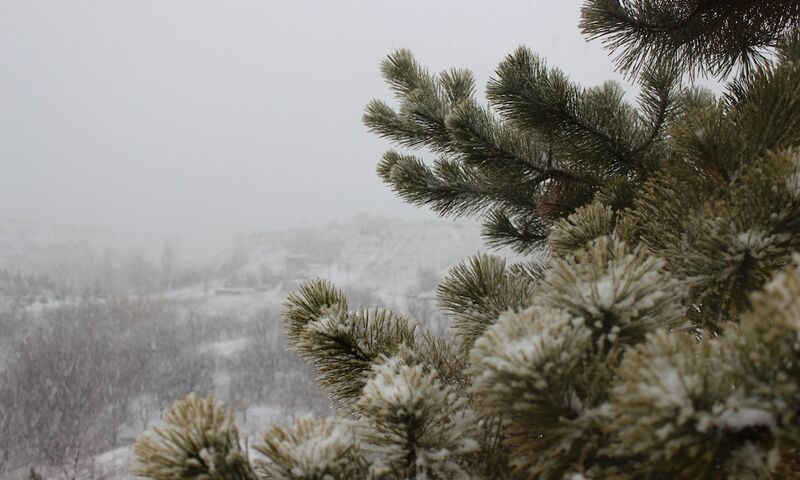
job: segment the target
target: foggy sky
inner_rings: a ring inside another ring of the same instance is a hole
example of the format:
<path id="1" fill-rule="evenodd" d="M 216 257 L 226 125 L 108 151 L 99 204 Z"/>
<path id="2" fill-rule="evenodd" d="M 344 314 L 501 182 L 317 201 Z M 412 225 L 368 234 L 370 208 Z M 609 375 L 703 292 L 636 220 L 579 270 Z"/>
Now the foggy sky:
<path id="1" fill-rule="evenodd" d="M 347 219 L 360 212 L 399 217 L 435 218 L 432 213 L 403 204 L 377 178 L 374 167 L 389 143 L 370 135 L 360 121 L 364 105 L 373 97 L 392 99 L 377 70 L 381 59 L 396 48 L 408 48 L 433 71 L 462 66 L 476 72 L 480 93 L 497 64 L 519 45 L 526 44 L 586 86 L 619 77 L 598 41 L 587 44 L 578 31 L 580 0 L 554 1 L 417 0 L 257 1 L 140 0 L 56 1 L 4 0 L 0 5 L 0 198 L 0 218 L 24 218 L 39 222 L 99 225 L 192 239 L 226 236 L 236 231 L 291 226 L 314 226 Z"/>

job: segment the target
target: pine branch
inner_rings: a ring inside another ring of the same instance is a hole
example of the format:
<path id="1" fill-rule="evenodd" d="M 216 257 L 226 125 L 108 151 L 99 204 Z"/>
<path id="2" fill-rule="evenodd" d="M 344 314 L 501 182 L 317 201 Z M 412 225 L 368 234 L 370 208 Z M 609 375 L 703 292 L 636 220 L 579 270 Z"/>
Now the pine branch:
<path id="1" fill-rule="evenodd" d="M 794 43 L 798 40 L 794 37 L 785 41 L 781 60 L 775 64 L 757 68 L 731 82 L 723 99 L 718 101 L 704 94 L 691 93 L 685 100 L 687 107 L 681 116 L 675 121 L 671 132 L 676 150 L 687 156 L 708 173 L 718 176 L 722 182 L 732 181 L 744 167 L 770 151 L 800 146 L 800 57 L 793 57 L 800 48 Z"/>
<path id="2" fill-rule="evenodd" d="M 583 92 L 581 97 L 584 107 L 580 114 L 570 111 L 562 114 L 580 125 L 572 130 L 583 132 L 568 138 L 559 138 L 560 151 L 553 148 L 554 129 L 537 138 L 495 118 L 487 108 L 480 107 L 473 98 L 474 80 L 468 71 L 452 70 L 435 77 L 419 66 L 408 51 L 402 50 L 391 55 L 383 64 L 384 75 L 397 96 L 400 104 L 398 112 L 377 99 L 367 106 L 363 121 L 372 131 L 407 148 L 427 148 L 442 155 L 429 166 L 419 158 L 392 151 L 387 152 L 378 166 L 378 173 L 401 197 L 413 204 L 428 207 L 443 216 L 486 216 L 485 229 L 490 239 L 498 245 L 513 245 L 521 251 L 531 251 L 542 245 L 541 232 L 550 220 L 570 213 L 574 208 L 588 202 L 599 185 L 597 158 L 584 158 L 587 148 L 619 143 L 614 138 L 634 138 L 628 128 L 638 128 L 635 112 L 621 102 L 621 91 L 615 87 Z M 598 121 L 608 114 L 627 121 L 614 124 L 619 131 L 603 130 Z M 499 210 L 510 221 L 501 221 Z"/>
<path id="3" fill-rule="evenodd" d="M 426 130 L 406 119 L 402 117 L 383 101 L 377 100 L 371 100 L 366 107 L 362 122 L 368 127 L 370 131 L 378 135 L 379 137 L 388 139 L 396 143 L 401 146 L 409 148 L 420 148 L 426 146 L 430 140 Z"/>
<path id="4" fill-rule="evenodd" d="M 537 288 L 548 293 L 544 296 L 537 297 L 535 305 L 567 312 L 591 329 L 598 349 L 607 350 L 616 345 L 631 345 L 643 341 L 646 334 L 658 328 L 683 329 L 687 327 L 684 304 L 688 295 L 685 284 L 665 269 L 666 262 L 640 247 L 631 249 L 621 242 L 612 240 L 607 237 L 601 237 L 566 258 L 555 258 Z"/>
<path id="5" fill-rule="evenodd" d="M 414 350 L 404 349 L 399 352 L 398 357 L 409 364 L 424 365 L 438 374 L 440 382 L 445 385 L 450 385 L 459 390 L 463 390 L 469 385 L 469 380 L 465 372 L 467 361 L 467 353 L 461 344 L 460 339 L 452 336 L 442 337 L 423 331 L 418 337 Z"/>
<path id="6" fill-rule="evenodd" d="M 591 242 L 601 237 L 613 235 L 615 227 L 615 216 L 613 210 L 609 207 L 596 203 L 579 208 L 567 218 L 555 222 L 549 238 L 550 249 L 553 254 L 562 258 L 578 250 L 586 247 Z"/>
<path id="7" fill-rule="evenodd" d="M 672 119 L 678 112 L 680 108 L 678 100 L 680 96 L 680 70 L 675 62 L 661 62 L 644 68 L 641 75 L 641 91 L 639 102 L 643 122 L 650 131 L 642 143 L 634 147 L 632 154 L 636 156 L 646 154 L 654 144 L 663 139 Z"/>
<path id="8" fill-rule="evenodd" d="M 319 383 L 329 391 L 336 402 L 345 406 L 357 400 L 374 364 L 394 355 L 405 346 L 413 347 L 415 340 L 415 328 L 404 318 L 394 313 L 376 308 L 372 310 L 361 310 L 351 313 L 342 312 L 332 316 L 325 316 L 309 324 L 295 348 L 299 355 L 308 361 L 316 370 Z"/>
<path id="9" fill-rule="evenodd" d="M 335 315 L 348 311 L 347 300 L 342 292 L 326 280 L 316 279 L 302 285 L 297 292 L 290 293 L 285 302 L 282 316 L 285 329 L 289 340 L 292 344 L 296 344 L 301 340 L 306 326 L 310 323 L 318 320 L 330 312 Z"/>
<path id="10" fill-rule="evenodd" d="M 735 318 L 742 312 L 750 309 L 749 294 L 763 287 L 775 272 L 785 265 L 793 251 L 800 246 L 800 203 L 795 187 L 798 169 L 798 153 L 794 150 L 773 153 L 748 166 L 738 179 L 738 183 L 717 200 L 707 203 L 687 216 L 684 211 L 679 231 L 684 232 L 681 238 L 674 238 L 663 247 L 663 255 L 671 261 L 670 270 L 690 280 L 692 303 L 703 306 L 698 313 L 698 321 L 713 330 L 719 330 L 724 321 Z"/>
<path id="11" fill-rule="evenodd" d="M 500 113 L 519 131 L 547 139 L 555 150 L 555 157 L 565 157 L 590 171 L 623 171 L 631 167 L 631 153 L 633 149 L 630 140 L 640 135 L 633 109 L 623 101 L 622 89 L 609 82 L 595 89 L 583 90 L 570 82 L 564 73 L 557 69 L 551 69 L 537 56 L 525 48 L 520 48 L 501 63 L 497 70 L 497 78 L 491 80 L 487 88 L 487 96 Z"/>
<path id="12" fill-rule="evenodd" d="M 451 269 L 447 276 L 437 289 L 437 298 L 442 308 L 454 317 L 452 328 L 453 333 L 461 338 L 464 350 L 469 351 L 477 338 L 505 312 L 518 310 L 530 304 L 533 286 L 530 277 L 516 274 L 506 267 L 505 260 L 495 256 L 481 255 L 470 258 L 469 263 L 462 263 Z"/>
<path id="13" fill-rule="evenodd" d="M 549 232 L 549 228 L 540 221 L 534 218 L 513 218 L 506 212 L 498 208 L 489 212 L 483 223 L 482 234 L 490 247 L 503 247 L 507 246 L 520 253 L 530 253 L 546 243 Z"/>
<path id="14" fill-rule="evenodd" d="M 713 411 L 731 392 L 723 372 L 716 368 L 719 353 L 714 344 L 707 342 L 698 343 L 694 337 L 685 333 L 670 334 L 662 330 L 650 336 L 647 341 L 626 355 L 618 370 L 619 380 L 613 388 L 609 406 L 603 413 L 603 420 L 611 434 L 611 443 L 603 452 L 617 459 L 618 465 L 626 465 L 625 471 L 632 476 L 650 477 L 654 472 L 674 478 L 704 478 L 722 480 L 731 476 L 731 472 L 724 468 L 727 460 L 736 455 L 735 443 L 728 443 L 716 428 Z"/>
<path id="15" fill-rule="evenodd" d="M 398 359 L 392 359 L 374 368 L 374 377 L 365 385 L 363 395 L 357 405 L 360 412 L 369 423 L 370 430 L 366 435 L 374 449 L 382 455 L 379 464 L 373 467 L 377 477 L 394 479 L 417 478 L 466 478 L 466 456 L 478 449 L 478 445 L 474 437 L 475 419 L 464 398 L 459 397 L 453 388 L 442 384 L 434 370 L 426 372 L 422 365 L 408 365 Z"/>
<path id="16" fill-rule="evenodd" d="M 489 174 L 501 173 L 506 175 L 525 176 L 534 175 L 546 180 L 557 174 L 568 176 L 568 172 L 561 172 L 546 164 L 548 160 L 546 151 L 531 139 L 511 130 L 494 118 L 488 110 L 471 101 L 463 103 L 448 116 L 447 125 L 454 140 L 454 148 L 462 157 L 465 164 L 474 166 Z"/>
<path id="17" fill-rule="evenodd" d="M 475 91 L 475 82 L 473 74 L 469 70 L 463 69 L 451 69 L 441 73 L 439 77 L 439 81 L 446 95 L 449 104 L 451 108 L 455 108 L 462 103 L 472 99 Z"/>
<path id="18" fill-rule="evenodd" d="M 385 183 L 389 184 L 396 193 L 409 202 L 421 206 L 426 206 L 442 216 L 467 216 L 478 215 L 495 203 L 512 210 L 536 214 L 539 179 L 535 178 L 527 182 L 520 182 L 517 189 L 510 189 L 506 183 L 488 179 L 473 167 L 467 166 L 457 161 L 443 158 L 437 159 L 431 168 L 418 158 L 389 151 L 384 156 L 378 167 L 378 172 Z"/>
<path id="19" fill-rule="evenodd" d="M 739 156 L 741 166 L 771 150 L 800 146 L 800 50 L 800 39 L 795 36 L 784 44 L 780 63 L 759 68 L 732 82 L 725 99 L 726 105 L 730 110 L 731 129 L 743 136 L 744 150 Z"/>
<path id="20" fill-rule="evenodd" d="M 263 444 L 256 445 L 255 449 L 264 456 L 267 460 L 256 460 L 256 468 L 263 478 L 274 480 L 307 480 L 333 478 L 368 478 L 368 462 L 364 457 L 363 446 L 355 424 L 347 420 L 339 418 L 331 418 L 318 420 L 301 418 L 290 428 L 275 426 L 263 436 Z"/>
<path id="21" fill-rule="evenodd" d="M 140 435 L 133 450 L 139 464 L 134 469 L 135 474 L 156 480 L 258 480 L 249 463 L 247 454 L 240 445 L 238 430 L 235 425 L 233 415 L 215 403 L 210 395 L 204 399 L 191 395 L 175 403 L 164 416 L 165 427 L 156 427 Z"/>
<path id="22" fill-rule="evenodd" d="M 594 364 L 602 368 L 602 363 L 590 360 L 591 331 L 581 326 L 573 327 L 571 317 L 563 311 L 531 308 L 521 312 L 504 316 L 477 341 L 470 355 L 470 372 L 473 378 L 472 392 L 485 422 L 502 415 L 504 422 L 505 443 L 514 469 L 519 478 L 563 478 L 582 455 L 582 450 L 599 448 L 596 434 L 584 415 L 583 392 L 574 388 L 587 374 L 586 369 Z"/>
<path id="23" fill-rule="evenodd" d="M 774 48 L 781 38 L 800 24 L 800 0 L 761 0 L 757 2 L 745 0 L 677 0 L 669 1 L 635 0 L 624 2 L 620 0 L 587 0 L 582 9 L 581 30 L 590 39 L 602 39 L 607 49 L 618 52 L 616 60 L 620 69 L 635 75 L 648 65 L 676 61 L 687 71 L 693 74 L 707 72 L 717 76 L 724 76 L 738 66 L 745 71 L 764 64 L 767 59 L 769 50 Z"/>
<path id="24" fill-rule="evenodd" d="M 743 163 L 743 153 L 748 151 L 744 134 L 738 128 L 734 128 L 724 105 L 708 92 L 696 90 L 685 95 L 686 109 L 671 129 L 672 143 L 676 154 L 683 156 L 699 170 L 698 174 L 712 178 L 723 189 Z"/>
<path id="25" fill-rule="evenodd" d="M 410 125 L 426 139 L 424 145 L 437 152 L 447 152 L 450 147 L 450 139 L 445 124 L 445 118 L 450 108 L 443 96 L 442 89 L 436 78 L 418 64 L 409 50 L 398 50 L 386 58 L 381 66 L 383 75 L 389 85 L 394 91 L 400 103 L 399 117 Z M 380 116 L 372 116 L 369 110 L 363 119 L 367 125 L 377 127 L 374 131 L 381 131 Z M 447 85 L 452 89 L 458 88 L 457 83 L 463 88 L 468 79 L 447 77 L 451 83 Z M 451 98 L 455 90 L 449 92 Z"/>

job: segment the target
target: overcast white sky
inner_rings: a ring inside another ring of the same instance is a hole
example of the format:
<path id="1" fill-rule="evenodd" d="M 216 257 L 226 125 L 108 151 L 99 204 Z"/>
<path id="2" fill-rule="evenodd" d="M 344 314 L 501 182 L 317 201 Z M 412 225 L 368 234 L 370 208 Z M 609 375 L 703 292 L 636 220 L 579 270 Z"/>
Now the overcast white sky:
<path id="1" fill-rule="evenodd" d="M 391 98 L 377 71 L 380 59 L 398 47 L 410 48 L 433 72 L 454 66 L 473 69 L 482 87 L 503 57 L 524 43 L 586 85 L 617 77 L 607 55 L 596 41 L 588 45 L 578 31 L 580 0 L 477 1 L 473 0 L 202 1 L 194 0 L 5 1 L 0 2 L 0 181 L 0 218 L 23 218 L 39 222 L 99 225 L 185 238 L 221 237 L 236 231 L 289 226 L 311 226 L 346 219 L 360 212 L 400 217 L 433 218 L 433 214 L 404 204 L 377 179 L 374 166 L 389 144 L 369 134 L 361 122 L 362 108 L 373 97 Z"/>

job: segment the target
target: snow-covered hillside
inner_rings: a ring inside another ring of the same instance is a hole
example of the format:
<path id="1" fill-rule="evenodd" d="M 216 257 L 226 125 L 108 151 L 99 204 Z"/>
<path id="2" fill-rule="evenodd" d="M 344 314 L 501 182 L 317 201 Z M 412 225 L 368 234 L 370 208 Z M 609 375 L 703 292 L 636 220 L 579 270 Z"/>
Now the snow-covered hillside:
<path id="1" fill-rule="evenodd" d="M 350 222 L 314 228 L 261 232 L 237 236 L 230 249 L 191 264 L 176 251 L 151 248 L 151 253 L 114 248 L 111 232 L 0 223 L 0 330 L 5 335 L 0 350 L 0 396 L 13 394 L 24 377 L 28 392 L 59 382 L 98 387 L 104 379 L 86 379 L 79 374 L 91 364 L 106 361 L 116 395 L 93 397 L 95 414 L 77 410 L 82 427 L 44 430 L 20 420 L 0 440 L 0 458 L 8 450 L 10 458 L 0 476 L 27 478 L 32 464 L 41 471 L 61 455 L 74 455 L 95 471 L 112 473 L 101 478 L 125 478 L 131 442 L 144 427 L 158 421 L 161 411 L 178 397 L 191 391 L 212 391 L 235 410 L 252 441 L 268 424 L 285 422 L 297 415 L 324 414 L 328 407 L 308 368 L 285 350 L 278 313 L 287 294 L 312 277 L 328 279 L 347 291 L 352 306 L 384 305 L 408 313 L 425 327 L 440 328 L 447 321 L 434 307 L 434 287 L 450 267 L 469 256 L 485 250 L 476 225 L 446 221 L 419 222 L 360 217 Z M 74 366 L 70 377 L 44 362 L 36 368 L 20 364 L 20 350 L 56 345 L 62 346 L 49 364 Z M 63 443 L 28 441 L 23 449 L 12 438 L 56 435 L 66 435 Z M 142 366 L 137 382 L 119 383 L 131 361 Z M 82 356 L 93 340 L 109 345 L 98 358 Z M 55 412 L 50 415 L 55 423 L 69 412 Z M 80 330 L 91 328 L 92 337 Z M 55 401 L 53 409 L 65 408 Z"/>

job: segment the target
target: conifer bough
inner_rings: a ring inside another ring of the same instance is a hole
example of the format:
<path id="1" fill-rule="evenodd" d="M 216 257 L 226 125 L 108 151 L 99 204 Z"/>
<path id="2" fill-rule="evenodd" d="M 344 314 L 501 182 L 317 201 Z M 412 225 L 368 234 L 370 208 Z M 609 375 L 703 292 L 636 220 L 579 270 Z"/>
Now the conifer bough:
<path id="1" fill-rule="evenodd" d="M 287 299 L 283 317 L 290 346 L 315 368 L 339 413 L 334 418 L 299 420 L 295 426 L 273 428 L 256 448 L 260 458 L 249 461 L 230 416 L 210 399 L 184 398 L 167 414 L 166 426 L 143 433 L 135 448 L 138 474 L 153 479 L 525 479 L 767 479 L 800 478 L 800 219 L 800 1 L 592 0 L 585 3 L 581 25 L 589 38 L 601 38 L 618 56 L 619 65 L 642 85 L 636 106 L 626 101 L 621 87 L 611 82 L 585 89 L 523 47 L 503 60 L 487 87 L 487 106 L 476 98 L 472 73 L 456 69 L 435 75 L 419 65 L 408 50 L 391 53 L 381 66 L 397 105 L 375 100 L 367 105 L 363 120 L 371 131 L 397 144 L 378 164 L 378 174 L 401 198 L 446 216 L 479 216 L 488 243 L 531 255 L 531 262 L 509 265 L 498 257 L 483 254 L 454 267 L 438 289 L 439 304 L 452 318 L 452 336 L 437 337 L 418 329 L 413 319 L 384 310 L 351 310 L 343 293 L 325 280 L 311 281 Z M 727 89 L 721 98 L 685 82 L 701 71 L 727 78 Z"/>

